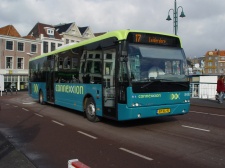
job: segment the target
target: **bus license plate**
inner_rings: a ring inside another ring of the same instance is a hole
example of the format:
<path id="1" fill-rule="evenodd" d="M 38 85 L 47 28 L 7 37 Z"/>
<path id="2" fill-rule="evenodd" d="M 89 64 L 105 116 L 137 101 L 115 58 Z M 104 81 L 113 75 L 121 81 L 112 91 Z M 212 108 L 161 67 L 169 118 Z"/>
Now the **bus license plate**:
<path id="1" fill-rule="evenodd" d="M 170 113 L 170 109 L 168 108 L 166 109 L 159 109 L 157 110 L 157 114 L 165 114 Z"/>

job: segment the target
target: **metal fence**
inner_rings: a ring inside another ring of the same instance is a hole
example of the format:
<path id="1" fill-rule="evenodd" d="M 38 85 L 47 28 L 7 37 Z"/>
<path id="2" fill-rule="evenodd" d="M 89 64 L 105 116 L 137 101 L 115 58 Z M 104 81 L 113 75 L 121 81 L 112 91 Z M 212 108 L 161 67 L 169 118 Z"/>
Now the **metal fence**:
<path id="1" fill-rule="evenodd" d="M 215 96 L 217 92 L 216 93 L 216 88 L 217 84 L 215 83 L 204 83 L 198 82 L 198 83 L 193 82 L 191 83 L 190 84 L 190 88 L 191 98 L 195 98 L 210 99 L 215 99 Z"/>

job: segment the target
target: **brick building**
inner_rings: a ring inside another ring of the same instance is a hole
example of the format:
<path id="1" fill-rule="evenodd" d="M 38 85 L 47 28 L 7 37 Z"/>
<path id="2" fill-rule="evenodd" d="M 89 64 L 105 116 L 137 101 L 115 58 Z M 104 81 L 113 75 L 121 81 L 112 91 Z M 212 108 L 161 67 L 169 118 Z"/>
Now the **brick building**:
<path id="1" fill-rule="evenodd" d="M 210 51 L 206 52 L 205 56 L 204 65 L 204 74 L 215 75 L 219 75 L 223 74 L 224 76 L 225 72 L 225 50 L 213 50 L 215 51 Z"/>
<path id="2" fill-rule="evenodd" d="M 5 76 L 4 77 L 4 82 L 5 88 L 9 89 L 9 88 L 13 87 L 18 89 L 19 90 L 27 89 L 28 75 L 28 63 L 30 58 L 41 54 L 41 41 L 37 40 L 30 36 L 22 37 L 14 27 L 13 25 L 8 25 L 4 27 L 0 27 L 0 74 Z"/>
<path id="3" fill-rule="evenodd" d="M 84 40 L 95 37 L 95 36 L 90 27 L 78 27 L 74 22 L 72 23 L 60 24 L 55 26 L 38 22 L 25 37 L 21 37 L 21 36 L 18 32 L 13 25 L 8 25 L 0 28 L 0 75 L 4 75 L 4 85 L 6 89 L 15 88 L 19 90 L 27 89 L 28 83 L 28 68 L 29 59 L 36 56 L 53 51 L 60 47 L 64 45 L 68 45 L 71 43 L 77 43 Z"/>

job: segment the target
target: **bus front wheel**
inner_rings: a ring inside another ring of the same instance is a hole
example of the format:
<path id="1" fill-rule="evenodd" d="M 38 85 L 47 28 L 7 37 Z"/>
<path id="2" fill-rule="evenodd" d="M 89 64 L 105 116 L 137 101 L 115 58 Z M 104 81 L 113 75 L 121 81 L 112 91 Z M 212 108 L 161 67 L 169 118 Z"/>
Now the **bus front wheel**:
<path id="1" fill-rule="evenodd" d="M 96 108 L 93 98 L 88 98 L 86 105 L 85 112 L 87 119 L 92 122 L 98 122 L 100 119 L 99 118 L 96 114 Z"/>

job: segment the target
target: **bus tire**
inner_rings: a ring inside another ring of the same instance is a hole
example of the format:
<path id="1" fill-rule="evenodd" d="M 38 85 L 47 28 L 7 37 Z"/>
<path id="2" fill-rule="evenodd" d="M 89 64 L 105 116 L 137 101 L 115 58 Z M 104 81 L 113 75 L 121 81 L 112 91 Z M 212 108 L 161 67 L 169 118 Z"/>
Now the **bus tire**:
<path id="1" fill-rule="evenodd" d="M 96 114 L 96 108 L 93 98 L 88 98 L 87 101 L 85 109 L 85 113 L 88 120 L 92 122 L 97 122 L 101 120 L 99 118 Z"/>
<path id="2" fill-rule="evenodd" d="M 43 92 L 41 90 L 39 93 L 39 103 L 42 105 L 44 105 L 44 101 L 43 98 L 44 100 Z"/>

